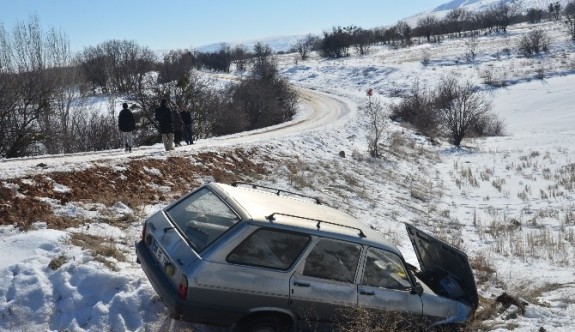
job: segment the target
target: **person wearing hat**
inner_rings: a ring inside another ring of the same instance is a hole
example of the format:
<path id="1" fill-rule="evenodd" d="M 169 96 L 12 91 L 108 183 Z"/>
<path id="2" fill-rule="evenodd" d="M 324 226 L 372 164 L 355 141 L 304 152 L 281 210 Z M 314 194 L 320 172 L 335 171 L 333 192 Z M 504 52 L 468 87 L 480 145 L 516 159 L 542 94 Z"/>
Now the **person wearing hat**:
<path id="1" fill-rule="evenodd" d="M 131 152 L 133 145 L 133 136 L 132 132 L 135 128 L 135 122 L 134 117 L 132 111 L 128 107 L 128 103 L 123 103 L 123 109 L 119 112 L 118 123 L 119 129 L 122 135 L 122 142 L 124 143 L 125 151 L 127 152 Z"/>

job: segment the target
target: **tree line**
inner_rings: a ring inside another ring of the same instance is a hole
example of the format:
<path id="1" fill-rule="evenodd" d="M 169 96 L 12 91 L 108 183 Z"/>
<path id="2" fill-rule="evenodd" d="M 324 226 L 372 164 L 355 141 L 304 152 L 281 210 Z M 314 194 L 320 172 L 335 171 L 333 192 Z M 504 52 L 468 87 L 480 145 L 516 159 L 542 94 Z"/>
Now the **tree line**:
<path id="1" fill-rule="evenodd" d="M 110 149 L 120 147 L 120 139 L 117 127 L 117 105 L 127 101 L 134 112 L 137 124 L 134 138 L 139 145 L 157 143 L 159 138 L 154 112 L 161 99 L 166 98 L 172 108 L 187 108 L 193 113 L 195 138 L 203 138 L 271 126 L 291 119 L 297 109 L 297 97 L 295 91 L 279 73 L 271 50 L 268 45 L 257 44 L 252 52 L 240 47 L 233 49 L 224 45 L 220 51 L 209 53 L 200 53 L 187 50 L 173 50 L 161 57 L 147 47 L 125 40 L 110 40 L 73 54 L 65 34 L 52 28 L 44 32 L 36 15 L 25 22 L 18 22 L 10 33 L 0 23 L 0 157 L 11 158 L 43 153 L 58 154 Z M 250 68 L 245 79 L 218 88 L 214 81 L 193 70 L 200 69 L 228 72 L 233 61 L 240 68 Z M 95 100 L 108 100 L 107 111 L 101 112 L 101 106 L 95 106 Z"/>
<path id="2" fill-rule="evenodd" d="M 349 56 L 352 49 L 358 54 L 362 55 L 368 52 L 370 47 L 377 44 L 389 45 L 393 47 L 408 47 L 418 40 L 422 42 L 439 42 L 445 38 L 469 36 L 501 32 L 505 34 L 510 25 L 526 22 L 533 23 L 538 23 L 545 19 L 557 21 L 563 23 L 569 36 L 575 41 L 575 1 L 571 1 L 563 8 L 559 2 L 551 3 L 546 9 L 538 8 L 530 8 L 524 11 L 519 9 L 518 4 L 501 2 L 484 11 L 476 12 L 471 12 L 462 8 L 451 9 L 442 20 L 431 14 L 418 19 L 416 25 L 411 25 L 402 20 L 393 26 L 370 29 L 365 29 L 353 25 L 344 27 L 338 26 L 324 32 L 322 38 L 310 36 L 300 39 L 294 48 L 300 55 L 302 59 L 306 58 L 310 51 L 317 50 L 323 57 L 334 58 Z"/>

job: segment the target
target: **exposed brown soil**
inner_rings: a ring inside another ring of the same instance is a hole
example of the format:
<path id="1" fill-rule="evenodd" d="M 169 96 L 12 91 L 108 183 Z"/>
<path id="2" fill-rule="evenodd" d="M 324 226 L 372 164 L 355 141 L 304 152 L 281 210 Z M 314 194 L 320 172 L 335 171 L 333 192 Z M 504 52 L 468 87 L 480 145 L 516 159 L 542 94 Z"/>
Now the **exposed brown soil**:
<path id="1" fill-rule="evenodd" d="M 219 182 L 230 183 L 234 181 L 245 181 L 268 173 L 264 164 L 253 160 L 258 151 L 254 149 L 247 151 L 240 148 L 225 153 L 213 152 L 198 153 L 187 157 L 170 157 L 166 159 L 136 158 L 130 159 L 121 167 L 94 166 L 82 171 L 72 172 L 59 172 L 5 180 L 0 186 L 0 225 L 16 225 L 22 229 L 28 229 L 34 222 L 41 221 L 46 222 L 49 228 L 63 229 L 85 221 L 55 214 L 50 204 L 43 202 L 41 198 L 53 199 L 64 205 L 70 202 L 98 203 L 110 206 L 120 201 L 135 210 L 147 204 L 167 203 L 198 186 L 202 180 L 210 177 Z M 62 192 L 55 189 L 55 184 L 66 186 L 69 190 Z"/>

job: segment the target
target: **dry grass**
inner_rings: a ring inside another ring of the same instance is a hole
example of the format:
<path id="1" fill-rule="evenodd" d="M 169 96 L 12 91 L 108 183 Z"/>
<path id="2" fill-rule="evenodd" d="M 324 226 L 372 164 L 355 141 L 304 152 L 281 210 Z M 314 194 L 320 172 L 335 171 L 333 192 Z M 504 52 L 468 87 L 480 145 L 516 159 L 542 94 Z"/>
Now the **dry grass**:
<path id="1" fill-rule="evenodd" d="M 342 321 L 335 324 L 334 332 L 364 332 L 368 331 L 373 332 L 415 331 L 421 330 L 424 326 L 423 320 L 418 316 L 410 316 L 406 314 L 401 314 L 391 311 L 372 310 L 365 308 L 356 307 L 352 308 L 346 308 L 342 315 Z"/>
<path id="2" fill-rule="evenodd" d="M 126 262 L 126 255 L 118 247 L 113 239 L 81 233 L 74 232 L 70 234 L 70 242 L 71 244 L 82 248 L 90 252 L 95 261 L 99 261 L 111 270 L 117 271 L 116 262 Z"/>
<path id="3" fill-rule="evenodd" d="M 481 254 L 470 258 L 470 264 L 474 272 L 476 283 L 480 285 L 488 283 L 492 279 L 496 272 L 496 271 L 490 263 L 490 259 L 486 258 L 483 254 Z"/>
<path id="4" fill-rule="evenodd" d="M 68 261 L 68 259 L 65 255 L 61 255 L 58 257 L 53 259 L 48 265 L 50 269 L 55 271 L 56 270 L 58 269 Z"/>

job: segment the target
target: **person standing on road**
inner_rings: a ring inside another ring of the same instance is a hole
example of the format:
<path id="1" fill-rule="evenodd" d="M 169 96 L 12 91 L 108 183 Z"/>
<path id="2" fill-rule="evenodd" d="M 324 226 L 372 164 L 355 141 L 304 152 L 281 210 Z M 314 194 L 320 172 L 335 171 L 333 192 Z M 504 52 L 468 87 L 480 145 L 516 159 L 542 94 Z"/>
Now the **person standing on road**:
<path id="1" fill-rule="evenodd" d="M 191 113 L 185 106 L 180 113 L 182 119 L 183 125 L 183 133 L 184 139 L 187 145 L 193 144 L 193 140 L 192 121 Z"/>
<path id="2" fill-rule="evenodd" d="M 170 108 L 167 107 L 167 99 L 162 99 L 159 107 L 155 111 L 155 117 L 159 124 L 159 130 L 162 137 L 162 141 L 164 145 L 166 152 L 174 149 L 173 143 L 174 139 L 174 131 L 172 115 Z"/>
<path id="3" fill-rule="evenodd" d="M 125 151 L 131 152 L 133 145 L 133 136 L 132 132 L 135 128 L 135 122 L 133 114 L 129 108 L 127 103 L 123 103 L 123 109 L 120 111 L 118 119 L 118 125 L 122 135 L 122 141 L 125 147 Z"/>
<path id="4" fill-rule="evenodd" d="M 175 146 L 181 146 L 181 144 L 183 133 L 183 126 L 184 124 L 181 117 L 179 112 L 175 109 L 172 109 L 172 116 L 174 131 L 174 138 Z"/>

